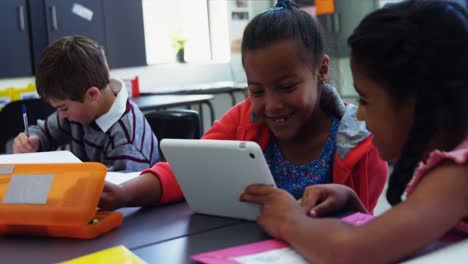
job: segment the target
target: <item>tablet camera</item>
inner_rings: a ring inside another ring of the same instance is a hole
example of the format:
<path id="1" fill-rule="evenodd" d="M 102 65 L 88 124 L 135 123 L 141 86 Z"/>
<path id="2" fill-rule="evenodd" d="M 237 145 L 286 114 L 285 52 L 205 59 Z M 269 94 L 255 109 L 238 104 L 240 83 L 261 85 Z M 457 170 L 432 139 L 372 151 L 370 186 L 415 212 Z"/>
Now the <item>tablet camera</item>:
<path id="1" fill-rule="evenodd" d="M 249 156 L 253 159 L 255 159 L 255 155 L 253 153 L 249 153 Z"/>

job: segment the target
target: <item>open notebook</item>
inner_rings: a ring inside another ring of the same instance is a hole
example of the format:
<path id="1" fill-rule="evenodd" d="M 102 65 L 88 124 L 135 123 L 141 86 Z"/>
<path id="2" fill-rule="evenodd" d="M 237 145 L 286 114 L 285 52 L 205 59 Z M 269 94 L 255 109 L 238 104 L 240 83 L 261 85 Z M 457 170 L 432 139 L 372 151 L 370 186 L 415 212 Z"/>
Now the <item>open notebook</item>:
<path id="1" fill-rule="evenodd" d="M 46 152 L 23 153 L 21 154 L 10 154 L 0 155 L 0 164 L 23 164 L 58 163 L 79 163 L 83 162 L 70 151 L 48 151 Z M 116 184 L 120 184 L 136 177 L 141 173 L 139 172 L 124 173 L 120 172 L 107 172 L 106 177 L 106 181 Z"/>

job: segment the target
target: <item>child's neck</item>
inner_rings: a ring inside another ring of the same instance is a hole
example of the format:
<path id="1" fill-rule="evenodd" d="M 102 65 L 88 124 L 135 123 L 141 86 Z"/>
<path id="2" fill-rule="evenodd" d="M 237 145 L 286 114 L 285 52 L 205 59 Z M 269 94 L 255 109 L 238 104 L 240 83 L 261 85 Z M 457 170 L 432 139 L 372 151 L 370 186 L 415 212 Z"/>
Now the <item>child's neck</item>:
<path id="1" fill-rule="evenodd" d="M 112 90 L 109 83 L 107 87 L 101 90 L 101 95 L 99 99 L 98 109 L 97 112 L 97 116 L 96 118 L 101 116 L 108 112 L 113 104 L 115 100 L 116 96 Z"/>
<path id="2" fill-rule="evenodd" d="M 312 115 L 299 132 L 294 138 L 287 140 L 277 140 L 282 153 L 287 160 L 296 164 L 304 164 L 309 163 L 319 155 L 326 141 L 333 122 L 329 115 L 327 115 L 321 108 L 317 108 Z"/>

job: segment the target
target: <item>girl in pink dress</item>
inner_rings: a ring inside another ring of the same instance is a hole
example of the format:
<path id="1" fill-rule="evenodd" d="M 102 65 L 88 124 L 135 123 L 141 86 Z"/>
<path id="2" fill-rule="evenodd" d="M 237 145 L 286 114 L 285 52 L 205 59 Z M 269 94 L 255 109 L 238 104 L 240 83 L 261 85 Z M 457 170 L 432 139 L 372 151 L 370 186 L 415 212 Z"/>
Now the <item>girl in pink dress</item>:
<path id="1" fill-rule="evenodd" d="M 383 159 L 396 161 L 388 186 L 387 199 L 394 207 L 368 223 L 358 226 L 353 226 L 334 219 L 318 219 L 313 217 L 342 210 L 366 211 L 356 194 L 349 187 L 331 184 L 307 187 L 300 204 L 285 191 L 262 185 L 249 186 L 240 199 L 262 205 L 262 214 L 256 221 L 270 234 L 289 243 L 308 260 L 314 263 L 386 263 L 401 260 L 453 230 L 468 237 L 467 219 L 468 213 L 468 15 L 466 9 L 457 4 L 446 1 L 424 0 L 408 0 L 397 4 L 388 5 L 368 15 L 354 31 L 348 40 L 351 50 L 351 66 L 355 87 L 360 97 L 358 118 L 365 121 L 368 129 L 373 133 L 373 142 Z"/>

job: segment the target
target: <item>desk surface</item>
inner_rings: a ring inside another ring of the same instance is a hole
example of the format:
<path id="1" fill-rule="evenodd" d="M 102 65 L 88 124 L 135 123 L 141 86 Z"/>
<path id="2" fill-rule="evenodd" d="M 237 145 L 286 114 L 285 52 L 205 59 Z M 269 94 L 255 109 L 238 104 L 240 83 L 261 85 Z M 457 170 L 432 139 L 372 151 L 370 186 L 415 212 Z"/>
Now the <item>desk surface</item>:
<path id="1" fill-rule="evenodd" d="M 166 241 L 149 246 L 133 250 L 133 252 L 148 263 L 163 263 L 160 261 L 164 259 L 164 263 L 175 263 L 179 264 L 188 263 L 198 263 L 191 260 L 190 256 L 195 254 L 237 246 L 269 239 L 272 239 L 266 233 L 262 231 L 256 223 L 243 221 L 232 225 L 221 227 L 217 229 L 188 236 L 182 237 L 168 241 Z"/>
<path id="2" fill-rule="evenodd" d="M 0 263 L 53 263 L 70 259 L 117 245 L 124 245 L 129 249 L 134 250 L 180 237 L 204 232 L 226 226 L 238 223 L 240 220 L 195 214 L 191 211 L 185 203 L 180 203 L 158 208 L 143 209 L 135 208 L 128 208 L 121 210 L 125 216 L 123 224 L 118 228 L 98 238 L 91 240 L 59 239 L 39 237 L 21 237 L 17 236 L 5 237 L 0 237 Z"/>
<path id="3" fill-rule="evenodd" d="M 123 224 L 117 229 L 96 239 L 90 240 L 60 239 L 37 237 L 21 237 L 17 236 L 5 237 L 0 237 L 0 263 L 54 263 L 67 260 L 118 245 L 124 245 L 148 263 L 196 263 L 190 260 L 190 255 L 271 239 L 256 223 L 234 219 L 194 214 L 184 202 L 163 207 L 146 209 L 134 208 L 128 208 L 121 210 L 125 216 Z M 461 259 L 465 259 L 468 246 L 468 239 L 462 245 L 454 247 L 456 254 L 461 255 Z M 436 256 L 442 255 L 436 251 Z M 447 254 L 442 254 L 445 259 Z M 433 257 L 428 255 L 429 260 Z"/>
<path id="4" fill-rule="evenodd" d="M 132 250 L 135 254 L 144 260 L 149 263 L 161 263 L 161 259 L 166 263 L 175 263 L 180 264 L 199 263 L 190 259 L 191 255 L 229 248 L 271 239 L 271 237 L 267 234 L 254 222 L 241 221 L 240 222 L 203 232 L 158 243 L 145 247 Z M 407 258 L 404 263 L 412 264 L 455 263 L 465 263 L 468 258 L 468 239 L 452 244 L 436 241 Z"/>
<path id="5" fill-rule="evenodd" d="M 148 110 L 160 108 L 179 106 L 194 104 L 200 104 L 198 103 L 208 102 L 213 99 L 213 95 L 209 95 L 205 94 L 201 95 L 163 95 L 149 94 L 147 95 L 143 95 L 136 97 L 131 98 L 131 102 L 132 101 L 142 110 Z"/>

